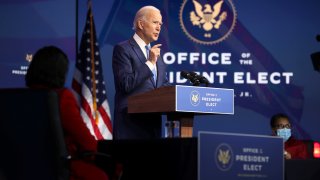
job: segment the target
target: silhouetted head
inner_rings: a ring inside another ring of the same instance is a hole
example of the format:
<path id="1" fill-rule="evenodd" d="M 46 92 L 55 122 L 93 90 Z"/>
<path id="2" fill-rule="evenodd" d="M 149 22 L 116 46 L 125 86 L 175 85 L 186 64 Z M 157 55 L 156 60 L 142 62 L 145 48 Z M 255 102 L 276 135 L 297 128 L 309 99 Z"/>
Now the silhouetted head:
<path id="1" fill-rule="evenodd" d="M 54 46 L 47 46 L 38 50 L 34 55 L 30 64 L 25 78 L 26 84 L 28 87 L 32 87 L 37 86 L 49 88 L 60 88 L 64 87 L 65 82 L 68 70 L 69 62 L 67 55 L 60 49 Z"/>

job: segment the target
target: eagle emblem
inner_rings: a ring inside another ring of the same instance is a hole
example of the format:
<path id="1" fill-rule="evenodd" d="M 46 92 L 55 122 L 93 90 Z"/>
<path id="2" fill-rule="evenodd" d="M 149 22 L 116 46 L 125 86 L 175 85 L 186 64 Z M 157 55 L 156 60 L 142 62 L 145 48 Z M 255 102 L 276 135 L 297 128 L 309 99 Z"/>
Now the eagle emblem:
<path id="1" fill-rule="evenodd" d="M 198 106 L 200 102 L 200 95 L 198 91 L 194 90 L 190 93 L 189 99 L 190 98 L 191 105 L 196 106 Z"/>
<path id="2" fill-rule="evenodd" d="M 221 7 L 223 3 L 223 0 L 221 0 L 213 5 L 213 7 L 209 4 L 208 3 L 204 5 L 204 9 L 201 4 L 195 0 L 191 1 L 193 2 L 195 10 L 190 12 L 190 19 L 193 25 L 196 26 L 202 27 L 205 31 L 209 31 L 213 29 L 213 28 L 218 29 L 220 28 L 221 24 L 227 17 L 227 12 L 225 11 L 221 13 Z"/>
<path id="3" fill-rule="evenodd" d="M 199 99 L 198 95 L 199 97 L 199 94 L 192 94 L 192 98 L 191 98 L 193 102 L 197 102 Z"/>
<path id="4" fill-rule="evenodd" d="M 29 62 L 31 62 L 33 58 L 33 54 L 26 54 L 25 60 Z"/>
<path id="5" fill-rule="evenodd" d="M 231 157 L 230 158 L 229 150 L 224 151 L 220 149 L 219 152 L 218 158 L 219 162 L 220 162 L 224 165 L 228 164 Z"/>

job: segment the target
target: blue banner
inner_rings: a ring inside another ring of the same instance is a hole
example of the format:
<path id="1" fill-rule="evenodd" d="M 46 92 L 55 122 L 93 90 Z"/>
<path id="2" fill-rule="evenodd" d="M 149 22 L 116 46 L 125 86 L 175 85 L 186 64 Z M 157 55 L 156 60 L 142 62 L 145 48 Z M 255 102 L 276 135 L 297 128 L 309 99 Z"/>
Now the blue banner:
<path id="1" fill-rule="evenodd" d="M 133 36 L 132 24 L 136 11 L 143 6 L 150 5 L 157 7 L 161 11 L 163 23 L 158 41 L 153 43 L 161 43 L 161 55 L 167 66 L 167 76 L 170 82 L 177 85 L 191 85 L 189 81 L 181 77 L 180 71 L 192 71 L 207 78 L 210 87 L 234 89 L 234 116 L 219 116 L 219 121 L 207 121 L 211 116 L 196 116 L 194 127 L 195 136 L 198 130 L 205 131 L 223 131 L 243 133 L 251 133 L 267 135 L 271 133 L 269 122 L 272 115 L 280 112 L 289 115 L 294 127 L 293 134 L 298 138 L 320 140 L 320 134 L 317 128 L 320 115 L 319 106 L 320 96 L 317 96 L 320 86 L 319 72 L 314 71 L 309 54 L 320 51 L 319 43 L 315 38 L 320 28 L 319 14 L 320 0 L 303 1 L 299 0 L 288 1 L 284 0 L 273 1 L 267 0 L 247 0 L 245 4 L 241 1 L 229 0 L 110 0 L 107 1 L 92 1 L 92 5 L 100 49 L 104 79 L 108 80 L 107 89 L 111 113 L 113 113 L 115 91 L 112 70 L 112 54 L 114 45 Z M 87 1 L 43 0 L 1 0 L 0 5 L 0 16 L 4 18 L 0 22 L 0 87 L 25 87 L 24 76 L 34 52 L 39 48 L 46 45 L 55 45 L 66 51 L 70 61 L 70 68 L 67 80 L 66 86 L 70 87 L 76 56 L 76 39 L 79 44 L 86 18 L 87 6 Z M 231 122 L 233 127 L 228 126 Z"/>
<path id="2" fill-rule="evenodd" d="M 205 132 L 199 132 L 198 139 L 198 180 L 202 180 L 223 179 L 227 180 L 242 179 L 252 179 L 275 180 L 283 180 L 284 176 L 283 140 L 279 137 L 254 135 L 225 133 Z"/>
<path id="3" fill-rule="evenodd" d="M 186 86 L 176 85 L 176 111 L 189 112 L 209 113 L 222 114 L 234 114 L 234 89 L 228 89 L 216 88 L 204 87 Z"/>
<path id="4" fill-rule="evenodd" d="M 273 114 L 279 112 L 285 112 L 292 117 L 293 124 L 297 124 L 301 119 L 304 101 L 303 87 L 296 83 L 296 73 L 291 68 L 285 67 L 283 62 L 292 59 L 273 54 L 271 50 L 264 45 L 252 30 L 255 26 L 248 26 L 248 22 L 242 16 L 261 18 L 270 18 L 264 22 L 271 22 L 276 23 L 278 28 L 282 26 L 279 18 L 271 18 L 270 13 L 275 17 L 280 17 L 284 15 L 273 11 L 278 8 L 284 9 L 284 1 L 275 3 L 268 1 L 263 1 L 266 7 L 272 11 L 264 14 L 259 13 L 251 14 L 247 11 L 257 9 L 260 3 L 252 1 L 245 5 L 239 1 L 225 0 L 200 0 L 188 1 L 178 0 L 172 1 L 166 0 L 160 1 L 156 0 L 142 1 L 133 0 L 123 1 L 114 2 L 113 11 L 104 23 L 99 39 L 100 45 L 114 45 L 131 37 L 134 32 L 130 31 L 133 19 L 137 10 L 141 7 L 147 5 L 152 5 L 160 9 L 163 19 L 163 24 L 161 28 L 161 33 L 157 42 L 162 44 L 161 49 L 163 60 L 168 66 L 167 73 L 169 81 L 174 84 L 183 85 L 189 85 L 186 79 L 181 78 L 180 71 L 193 71 L 207 78 L 211 87 L 234 89 L 235 101 L 235 106 L 237 106 L 268 118 Z M 264 30 L 258 30 L 258 34 L 269 35 L 268 40 L 276 37 L 288 36 L 288 33 L 277 34 Z M 297 130 L 303 135 L 307 136 L 298 126 Z M 288 4 L 297 4 L 297 0 Z M 288 44 L 283 46 L 289 47 L 293 45 Z M 287 18 L 286 23 L 292 21 Z M 274 24 L 270 23 L 270 27 L 274 27 Z M 278 3 L 282 4 L 281 8 Z M 288 64 L 292 64 L 291 60 Z"/>
<path id="5" fill-rule="evenodd" d="M 15 87 L 25 87 L 25 77 L 29 64 L 32 59 L 34 53 L 40 48 L 44 46 L 53 45 L 63 49 L 72 63 L 75 59 L 75 44 L 76 46 L 75 29 L 76 25 L 75 18 L 75 13 L 76 9 L 75 5 L 75 1 L 55 0 L 17 0 L 15 1 L 5 0 L 0 1 L 0 15 L 2 19 L 0 22 L 1 29 L 0 30 L 0 88 Z"/>

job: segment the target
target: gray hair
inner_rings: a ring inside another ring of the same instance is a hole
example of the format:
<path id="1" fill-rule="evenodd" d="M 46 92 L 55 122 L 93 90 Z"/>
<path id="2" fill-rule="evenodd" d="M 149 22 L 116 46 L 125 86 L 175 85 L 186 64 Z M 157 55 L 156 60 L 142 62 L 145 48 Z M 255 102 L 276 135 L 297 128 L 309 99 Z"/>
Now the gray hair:
<path id="1" fill-rule="evenodd" d="M 134 19 L 133 24 L 133 25 L 132 29 L 136 31 L 137 27 L 137 22 L 140 20 L 146 21 L 146 17 L 147 13 L 151 10 L 155 10 L 160 12 L 161 11 L 157 8 L 153 6 L 145 6 L 141 8 L 137 11 L 137 12 Z"/>

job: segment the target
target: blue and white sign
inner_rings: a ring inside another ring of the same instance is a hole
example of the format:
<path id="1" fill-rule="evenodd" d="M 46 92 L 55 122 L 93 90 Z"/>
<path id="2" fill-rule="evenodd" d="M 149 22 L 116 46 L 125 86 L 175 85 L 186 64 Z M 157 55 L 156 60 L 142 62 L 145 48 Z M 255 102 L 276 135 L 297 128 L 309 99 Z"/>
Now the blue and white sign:
<path id="1" fill-rule="evenodd" d="M 284 180 L 284 167 L 283 144 L 282 138 L 271 136 L 226 133 L 204 132 L 199 132 L 198 137 L 198 180 L 202 180 L 223 179 L 227 180 L 244 179 L 280 180 Z"/>
<path id="2" fill-rule="evenodd" d="M 186 86 L 176 85 L 176 111 L 191 112 L 207 113 L 226 114 L 234 114 L 234 91 L 235 90 L 231 89 L 216 88 L 206 87 Z"/>

